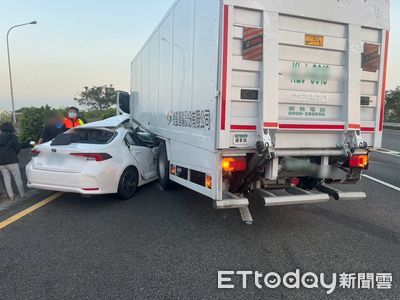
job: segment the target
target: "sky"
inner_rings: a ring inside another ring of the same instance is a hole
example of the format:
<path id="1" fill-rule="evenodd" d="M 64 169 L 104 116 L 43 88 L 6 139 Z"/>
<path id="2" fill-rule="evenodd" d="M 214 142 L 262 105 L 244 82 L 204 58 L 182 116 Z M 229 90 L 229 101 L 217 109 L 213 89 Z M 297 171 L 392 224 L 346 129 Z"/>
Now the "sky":
<path id="1" fill-rule="evenodd" d="M 38 24 L 16 28 L 10 34 L 10 47 L 16 108 L 27 106 L 38 106 L 48 104 L 53 107 L 68 106 L 76 104 L 73 99 L 86 86 L 94 86 L 110 84 L 121 90 L 129 90 L 130 80 L 130 63 L 172 4 L 173 0 L 62 0 L 0 0 L 0 110 L 11 110 L 6 45 L 6 33 L 11 26 L 36 20 Z M 388 77 L 387 87 L 390 89 L 400 85 L 400 17 L 400 0 L 391 0 L 391 40 L 389 52 Z"/>

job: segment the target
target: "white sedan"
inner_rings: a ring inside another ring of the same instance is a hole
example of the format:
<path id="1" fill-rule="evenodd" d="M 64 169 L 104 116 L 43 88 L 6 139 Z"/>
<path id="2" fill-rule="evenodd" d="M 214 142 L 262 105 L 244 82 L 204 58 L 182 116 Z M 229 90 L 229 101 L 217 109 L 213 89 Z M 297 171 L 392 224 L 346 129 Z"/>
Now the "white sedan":
<path id="1" fill-rule="evenodd" d="M 115 194 L 124 200 L 133 197 L 137 187 L 158 179 L 157 168 L 158 145 L 155 135 L 148 131 L 128 115 L 122 115 L 74 128 L 56 138 L 52 141 L 35 147 L 32 151 L 32 159 L 26 168 L 28 187 L 40 189 L 84 194 L 88 195 Z"/>

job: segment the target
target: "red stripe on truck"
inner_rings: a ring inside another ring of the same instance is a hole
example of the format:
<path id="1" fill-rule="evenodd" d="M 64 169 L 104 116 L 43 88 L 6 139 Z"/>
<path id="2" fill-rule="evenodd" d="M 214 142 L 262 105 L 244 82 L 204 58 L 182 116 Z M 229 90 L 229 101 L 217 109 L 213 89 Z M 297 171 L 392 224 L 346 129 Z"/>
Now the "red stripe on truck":
<path id="1" fill-rule="evenodd" d="M 389 39 L 389 31 L 386 31 L 385 50 L 384 59 L 383 74 L 382 89 L 381 102 L 380 121 L 379 131 L 383 131 L 383 127 L 385 111 L 385 103 L 386 89 L 387 69 L 388 59 Z"/>
<path id="2" fill-rule="evenodd" d="M 229 22 L 229 7 L 228 5 L 224 5 L 224 17 L 223 40 L 223 51 L 222 84 L 222 92 L 221 115 L 221 130 L 225 130 L 226 128 L 226 106 L 227 98 L 226 100 L 227 91 L 227 87 L 228 65 L 228 44 Z"/>
<path id="3" fill-rule="evenodd" d="M 231 125 L 231 130 L 244 131 L 255 131 L 257 130 L 257 126 L 253 125 Z"/>
<path id="4" fill-rule="evenodd" d="M 278 128 L 279 126 L 280 125 L 276 122 L 265 122 L 264 124 L 264 128 Z"/>
<path id="5" fill-rule="evenodd" d="M 375 128 L 373 127 L 361 127 L 361 131 L 364 132 L 375 132 Z"/>
<path id="6" fill-rule="evenodd" d="M 282 129 L 292 129 L 301 130 L 299 129 L 308 130 L 343 130 L 345 129 L 344 125 L 336 125 L 316 124 L 279 124 L 279 128 Z"/>
<path id="7" fill-rule="evenodd" d="M 350 129 L 358 129 L 359 131 L 360 127 L 360 124 L 349 124 L 348 127 Z"/>

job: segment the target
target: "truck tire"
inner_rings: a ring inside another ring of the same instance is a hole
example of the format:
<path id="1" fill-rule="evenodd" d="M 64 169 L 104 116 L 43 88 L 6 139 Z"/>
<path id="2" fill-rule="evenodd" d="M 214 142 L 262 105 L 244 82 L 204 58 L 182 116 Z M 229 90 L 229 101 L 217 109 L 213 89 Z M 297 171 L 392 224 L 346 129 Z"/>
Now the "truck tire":
<path id="1" fill-rule="evenodd" d="M 132 198 L 136 192 L 138 185 L 138 172 L 135 167 L 128 167 L 122 174 L 119 183 L 118 188 L 117 197 L 122 200 L 127 200 Z"/>
<path id="2" fill-rule="evenodd" d="M 166 147 L 164 143 L 161 143 L 158 158 L 158 170 L 159 180 L 160 186 L 164 189 L 168 189 L 170 188 L 172 184 L 169 177 L 170 166 L 170 162 L 168 161 Z"/>

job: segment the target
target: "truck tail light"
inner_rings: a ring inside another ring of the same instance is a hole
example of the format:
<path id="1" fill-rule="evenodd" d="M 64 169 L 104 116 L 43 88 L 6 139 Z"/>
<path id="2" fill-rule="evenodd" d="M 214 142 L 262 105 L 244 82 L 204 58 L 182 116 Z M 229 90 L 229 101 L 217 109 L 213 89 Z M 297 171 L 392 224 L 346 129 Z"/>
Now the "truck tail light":
<path id="1" fill-rule="evenodd" d="M 171 174 L 176 176 L 177 174 L 177 167 L 175 165 L 171 165 L 170 170 L 170 172 Z"/>
<path id="2" fill-rule="evenodd" d="M 290 183 L 291 181 L 291 186 L 297 187 L 300 183 L 300 179 L 298 178 L 291 178 Z"/>
<path id="3" fill-rule="evenodd" d="M 31 152 L 32 157 L 37 157 L 40 153 L 40 151 L 36 149 L 33 149 Z"/>
<path id="4" fill-rule="evenodd" d="M 95 162 L 104 161 L 112 158 L 112 156 L 106 153 L 71 153 L 70 155 L 77 157 L 87 158 L 86 159 L 86 160 L 91 161 L 97 161 Z"/>
<path id="5" fill-rule="evenodd" d="M 365 168 L 368 166 L 369 160 L 368 155 L 354 155 L 356 156 L 352 156 L 349 161 L 349 166 L 352 168 Z"/>
<path id="6" fill-rule="evenodd" d="M 223 157 L 222 167 L 225 172 L 230 172 L 245 171 L 247 167 L 247 162 L 246 157 L 225 157 L 224 159 Z"/>

